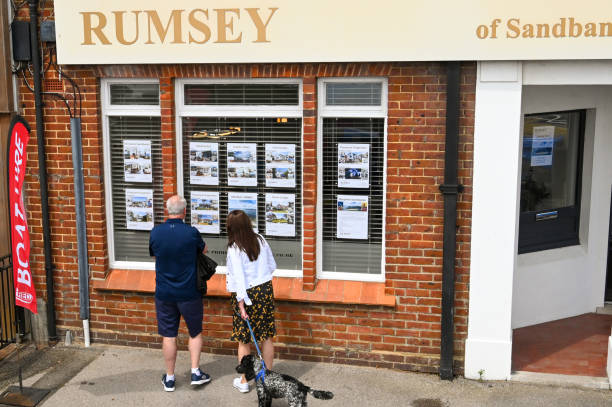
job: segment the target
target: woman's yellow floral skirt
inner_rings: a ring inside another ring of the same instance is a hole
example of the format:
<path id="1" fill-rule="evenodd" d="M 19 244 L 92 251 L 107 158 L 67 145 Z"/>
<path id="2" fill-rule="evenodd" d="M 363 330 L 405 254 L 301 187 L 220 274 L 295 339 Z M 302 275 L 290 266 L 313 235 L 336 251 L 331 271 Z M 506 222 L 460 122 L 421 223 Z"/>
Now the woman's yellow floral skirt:
<path id="1" fill-rule="evenodd" d="M 251 306 L 245 305 L 245 309 L 249 317 L 250 323 L 256 339 L 258 343 L 276 335 L 274 312 L 274 298 L 272 280 L 247 290 L 247 294 L 252 302 Z M 244 343 L 248 343 L 252 342 L 250 333 L 246 322 L 241 318 L 235 293 L 231 293 L 231 304 L 233 311 L 233 330 L 230 340 Z"/>

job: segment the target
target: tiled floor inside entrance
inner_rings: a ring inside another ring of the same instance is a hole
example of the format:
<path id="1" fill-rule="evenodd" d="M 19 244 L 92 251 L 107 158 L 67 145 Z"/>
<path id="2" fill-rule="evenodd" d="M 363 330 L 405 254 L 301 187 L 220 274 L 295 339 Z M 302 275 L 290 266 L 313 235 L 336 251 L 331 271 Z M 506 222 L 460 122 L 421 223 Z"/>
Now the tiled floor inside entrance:
<path id="1" fill-rule="evenodd" d="M 606 377 L 607 347 L 612 325 L 612 315 L 606 315 L 590 313 L 578 316 L 554 321 L 513 330 L 513 343 L 512 370 L 571 375 Z"/>

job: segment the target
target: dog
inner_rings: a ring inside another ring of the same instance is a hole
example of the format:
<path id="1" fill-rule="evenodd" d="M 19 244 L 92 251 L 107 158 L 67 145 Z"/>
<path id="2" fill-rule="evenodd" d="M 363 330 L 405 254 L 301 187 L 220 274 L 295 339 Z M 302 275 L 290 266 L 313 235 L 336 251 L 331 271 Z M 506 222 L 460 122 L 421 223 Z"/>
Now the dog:
<path id="1" fill-rule="evenodd" d="M 259 407 L 270 407 L 273 398 L 286 398 L 288 403 L 289 407 L 307 407 L 307 403 L 306 399 L 308 392 L 318 399 L 327 400 L 333 398 L 333 392 L 312 389 L 293 377 L 288 375 L 279 373 L 266 369 L 264 379 L 256 379 L 256 389 L 258 397 Z M 240 364 L 236 368 L 237 372 L 245 375 L 247 381 L 255 378 L 260 371 L 262 366 L 262 361 L 252 355 L 246 355 L 241 360 Z"/>

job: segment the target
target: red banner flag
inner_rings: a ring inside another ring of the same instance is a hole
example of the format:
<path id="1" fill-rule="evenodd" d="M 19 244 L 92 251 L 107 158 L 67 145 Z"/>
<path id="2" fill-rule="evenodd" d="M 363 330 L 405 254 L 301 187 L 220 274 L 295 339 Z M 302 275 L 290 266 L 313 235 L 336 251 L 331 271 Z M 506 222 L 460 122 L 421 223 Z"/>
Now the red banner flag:
<path id="1" fill-rule="evenodd" d="M 30 135 L 30 128 L 26 121 L 19 116 L 15 116 L 12 121 L 9 130 L 10 138 L 8 164 L 10 217 L 12 244 L 12 257 L 16 305 L 29 309 L 32 313 L 37 313 L 36 300 L 36 294 L 33 283 L 30 265 L 30 240 L 22 192 L 26 166 L 26 150 Z"/>

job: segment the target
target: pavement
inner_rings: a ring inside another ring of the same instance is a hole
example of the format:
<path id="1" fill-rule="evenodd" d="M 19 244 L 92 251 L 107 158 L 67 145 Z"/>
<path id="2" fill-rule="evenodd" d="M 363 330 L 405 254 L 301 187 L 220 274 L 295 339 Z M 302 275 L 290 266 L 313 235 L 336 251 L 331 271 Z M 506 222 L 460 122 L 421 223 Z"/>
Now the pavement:
<path id="1" fill-rule="evenodd" d="M 202 354 L 200 367 L 214 378 L 210 383 L 194 388 L 189 383 L 189 359 L 187 351 L 179 352 L 176 375 L 177 385 L 175 392 L 169 393 L 162 389 L 163 360 L 161 350 L 100 345 L 85 348 L 81 345 L 63 346 L 59 345 L 39 351 L 30 349 L 23 350 L 20 357 L 24 370 L 24 387 L 50 389 L 50 394 L 38 405 L 43 407 L 92 406 L 210 406 L 257 407 L 256 391 L 241 394 L 231 386 L 237 363 L 235 356 Z M 309 395 L 307 404 L 311 407 L 383 407 L 408 406 L 412 407 L 515 406 L 574 406 L 587 407 L 612 406 L 612 391 L 572 387 L 568 385 L 557 386 L 511 382 L 472 381 L 457 377 L 453 382 L 442 381 L 435 375 L 342 365 L 283 360 L 277 360 L 273 370 L 291 375 L 315 389 L 328 390 L 334 393 L 333 400 L 318 400 Z M 17 362 L 14 354 L 0 363 L 0 391 L 4 392 L 7 386 L 17 382 L 16 370 Z M 284 400 L 274 400 L 273 407 L 288 406 Z"/>

